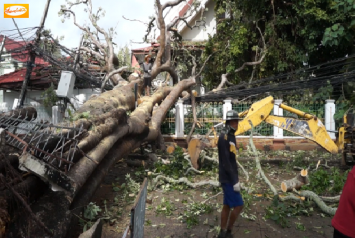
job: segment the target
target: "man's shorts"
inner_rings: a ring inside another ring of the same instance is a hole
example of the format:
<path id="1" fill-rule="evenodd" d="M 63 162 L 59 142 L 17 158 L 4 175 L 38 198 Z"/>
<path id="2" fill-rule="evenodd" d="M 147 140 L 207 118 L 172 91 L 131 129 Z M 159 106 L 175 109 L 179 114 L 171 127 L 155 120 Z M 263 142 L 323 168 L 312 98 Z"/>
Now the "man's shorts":
<path id="1" fill-rule="evenodd" d="M 231 208 L 237 207 L 238 206 L 242 206 L 244 203 L 241 195 L 240 192 L 235 192 L 233 189 L 233 185 L 226 183 L 221 183 L 224 195 L 224 197 L 223 204 L 228 206 Z"/>
<path id="2" fill-rule="evenodd" d="M 146 86 L 151 87 L 152 87 L 151 80 L 150 76 L 149 78 L 146 78 L 145 76 L 144 81 L 144 86 L 142 87 L 148 87 Z"/>

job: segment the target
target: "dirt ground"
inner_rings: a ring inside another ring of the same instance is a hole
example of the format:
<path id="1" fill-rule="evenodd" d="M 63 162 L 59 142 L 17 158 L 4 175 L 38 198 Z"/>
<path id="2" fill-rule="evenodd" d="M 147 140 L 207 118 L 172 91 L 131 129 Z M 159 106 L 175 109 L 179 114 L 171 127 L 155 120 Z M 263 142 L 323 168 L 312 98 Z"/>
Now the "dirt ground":
<path id="1" fill-rule="evenodd" d="M 180 191 L 168 186 L 161 186 L 154 190 L 148 192 L 148 199 L 152 200 L 151 204 L 146 203 L 144 237 L 152 238 L 183 237 L 217 237 L 220 223 L 220 215 L 223 199 L 223 194 L 216 195 L 222 190 L 211 186 L 206 186 L 195 189 L 187 188 Z M 302 238 L 333 237 L 333 229 L 331 225 L 331 217 L 325 214 L 315 205 L 305 208 L 306 215 L 285 215 L 289 226 L 284 228 L 273 220 L 266 218 L 266 210 L 272 202 L 272 198 L 270 190 L 263 180 L 257 177 L 255 165 L 252 161 L 242 164 L 249 173 L 250 181 L 245 181 L 245 175 L 240 171 L 240 180 L 246 186 L 253 188 L 249 194 L 245 193 L 243 197 L 246 204 L 242 214 L 234 226 L 233 231 L 234 237 L 298 237 Z M 128 167 L 124 160 L 120 160 L 110 171 L 100 188 L 96 193 L 92 201 L 104 211 L 106 206 L 109 216 L 104 225 L 102 237 L 112 238 L 121 237 L 129 224 L 130 216 L 130 210 L 133 205 L 134 196 L 130 204 L 119 199 L 122 191 L 118 189 L 125 181 L 126 174 L 130 174 L 135 181 L 142 183 L 145 173 L 143 168 Z M 292 169 L 295 164 L 293 159 L 288 163 L 263 165 L 263 170 L 274 186 L 279 190 L 281 181 L 295 177 L 298 172 Z M 183 215 L 187 210 L 187 206 L 192 203 L 200 204 L 207 199 L 206 203 L 211 208 L 209 212 L 197 215 L 197 221 L 189 228 Z M 275 153 L 270 151 L 263 159 L 282 158 L 292 156 L 289 151 Z M 322 157 L 322 153 L 316 152 L 302 153 L 302 160 L 298 160 L 306 165 L 308 160 L 313 157 Z M 197 181 L 209 179 L 208 175 L 196 175 L 193 179 Z M 327 160 L 337 160 L 340 158 L 331 158 L 325 154 Z M 164 206 L 164 204 L 174 207 L 168 213 L 168 206 Z M 293 207 L 297 202 L 285 204 Z M 83 228 L 78 226 L 78 232 Z"/>

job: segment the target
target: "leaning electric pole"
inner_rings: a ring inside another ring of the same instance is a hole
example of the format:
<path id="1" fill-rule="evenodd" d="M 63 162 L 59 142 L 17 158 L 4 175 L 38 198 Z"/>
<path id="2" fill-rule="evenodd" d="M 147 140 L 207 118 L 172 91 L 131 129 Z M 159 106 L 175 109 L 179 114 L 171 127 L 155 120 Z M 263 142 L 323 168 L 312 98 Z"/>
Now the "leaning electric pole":
<path id="1" fill-rule="evenodd" d="M 27 68 L 25 78 L 23 82 L 19 99 L 19 102 L 17 108 L 22 108 L 24 103 L 25 97 L 26 97 L 27 87 L 31 77 L 32 70 L 34 66 L 35 62 L 36 54 L 34 49 L 36 48 L 40 40 L 41 32 L 44 26 L 48 11 L 51 0 L 47 0 L 47 1 L 42 18 L 40 23 L 40 27 L 37 30 L 36 34 L 36 38 L 33 45 L 29 43 L 29 59 L 27 62 Z"/>
<path id="2" fill-rule="evenodd" d="M 3 36 L 3 38 L 0 49 L 0 63 L 1 61 L 1 57 L 4 47 L 6 39 L 6 36 Z"/>

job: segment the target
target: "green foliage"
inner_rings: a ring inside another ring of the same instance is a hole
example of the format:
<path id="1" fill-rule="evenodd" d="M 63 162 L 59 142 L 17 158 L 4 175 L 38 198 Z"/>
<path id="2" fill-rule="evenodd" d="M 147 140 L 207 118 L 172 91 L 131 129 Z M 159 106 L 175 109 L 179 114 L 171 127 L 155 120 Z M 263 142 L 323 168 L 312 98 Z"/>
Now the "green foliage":
<path id="1" fill-rule="evenodd" d="M 346 100 L 342 97 L 340 97 L 336 102 L 336 111 L 334 115 L 334 120 L 336 121 L 337 125 L 341 125 L 342 121 L 343 123 L 343 118 L 345 114 L 351 107 L 351 102 L 348 100 Z"/>
<path id="2" fill-rule="evenodd" d="M 84 118 L 89 119 L 90 117 L 90 111 L 86 111 L 88 112 L 85 112 L 78 114 L 74 116 L 72 114 L 71 120 L 74 121 L 78 120 L 82 118 Z"/>
<path id="3" fill-rule="evenodd" d="M 161 200 L 161 204 L 158 205 L 156 209 L 156 214 L 164 214 L 166 216 L 171 216 L 176 209 L 175 205 L 168 200 L 164 199 L 166 198 L 164 196 Z"/>
<path id="4" fill-rule="evenodd" d="M 199 224 L 199 216 L 201 216 L 203 214 L 207 214 L 212 212 L 213 211 L 213 207 L 209 204 L 198 202 L 190 201 L 190 203 L 187 203 L 184 211 L 179 217 L 183 222 L 187 224 L 187 228 L 191 228 L 194 226 Z"/>
<path id="5" fill-rule="evenodd" d="M 101 208 L 93 203 L 91 201 L 84 211 L 84 218 L 91 220 L 94 220 L 97 216 L 98 214 L 101 210 Z"/>
<path id="6" fill-rule="evenodd" d="M 286 218 L 299 215 L 304 215 L 309 216 L 310 214 L 309 212 L 314 210 L 310 207 L 308 210 L 306 207 L 306 203 L 302 204 L 296 203 L 298 204 L 289 204 L 285 202 L 279 202 L 279 199 L 277 194 L 273 199 L 271 205 L 265 208 L 266 212 L 266 216 L 265 217 L 274 221 L 278 224 L 280 224 L 283 228 L 288 227 L 290 227 L 290 223 L 288 219 Z"/>
<path id="7" fill-rule="evenodd" d="M 331 86 L 329 79 L 327 82 L 327 86 L 324 86 L 319 89 L 317 93 L 313 96 L 312 100 L 315 101 L 319 100 L 322 101 L 327 100 L 325 99 L 330 99 L 330 98 L 332 94 L 333 90 L 332 84 Z"/>
<path id="8" fill-rule="evenodd" d="M 311 183 L 302 187 L 303 190 L 310 190 L 320 195 L 337 195 L 341 192 L 344 185 L 347 177 L 348 171 L 341 174 L 339 169 L 334 167 L 329 171 L 326 170 L 321 167 L 317 171 L 310 173 L 309 178 Z"/>
<path id="9" fill-rule="evenodd" d="M 44 106 L 47 107 L 53 107 L 59 99 L 58 98 L 55 91 L 53 86 L 52 85 L 42 93 L 43 101 Z"/>
<path id="10" fill-rule="evenodd" d="M 126 174 L 125 179 L 126 179 L 126 183 L 121 184 L 120 188 L 115 186 L 113 187 L 114 191 L 121 191 L 122 193 L 122 198 L 127 202 L 133 202 L 136 197 L 138 193 L 140 188 L 140 184 L 132 179 L 130 175 L 131 174 Z"/>
<path id="11" fill-rule="evenodd" d="M 101 212 L 101 208 L 95 204 L 91 202 L 86 206 L 86 207 L 84 210 L 83 218 L 79 217 L 79 223 L 83 228 L 83 232 L 84 232 L 92 226 L 95 222 L 98 216 L 99 212 Z"/>
<path id="12" fill-rule="evenodd" d="M 296 229 L 301 231 L 305 231 L 306 230 L 305 226 L 301 223 L 296 222 L 295 225 L 296 223 Z"/>
<path id="13" fill-rule="evenodd" d="M 352 17 L 355 15 L 354 0 L 305 0 L 289 2 L 281 1 L 275 1 L 241 0 L 237 1 L 227 0 L 216 0 L 215 12 L 217 16 L 217 34 L 209 38 L 204 52 L 205 56 L 215 53 L 207 65 L 204 74 L 204 84 L 211 88 L 216 86 L 220 81 L 221 74 L 229 72 L 229 80 L 235 83 L 249 80 L 253 67 L 247 67 L 238 73 L 232 72 L 246 62 L 255 61 L 255 52 L 259 53 L 263 47 L 260 34 L 256 26 L 259 26 L 265 39 L 267 47 L 267 53 L 263 62 L 255 67 L 254 80 L 281 73 L 293 71 L 306 65 L 314 65 L 353 53 L 353 45 L 355 21 Z M 230 18 L 222 19 L 218 17 L 226 12 L 230 13 Z M 299 77 L 292 80 L 300 80 Z"/>
<path id="14" fill-rule="evenodd" d="M 160 161 L 159 161 L 154 164 L 156 174 L 157 173 L 161 173 L 165 175 L 174 179 L 179 179 L 181 176 L 182 171 L 186 171 L 186 169 L 190 167 L 190 166 L 187 160 L 185 160 L 183 155 L 183 151 L 181 147 L 176 147 L 175 151 L 173 153 L 173 159 L 171 159 L 169 164 L 165 164 Z"/>
<path id="15" fill-rule="evenodd" d="M 125 47 L 119 48 L 117 56 L 120 64 L 120 66 L 127 66 L 130 68 L 127 70 L 130 70 L 132 66 L 131 65 L 131 56 L 130 49 L 129 49 L 128 45 L 123 46 Z"/>

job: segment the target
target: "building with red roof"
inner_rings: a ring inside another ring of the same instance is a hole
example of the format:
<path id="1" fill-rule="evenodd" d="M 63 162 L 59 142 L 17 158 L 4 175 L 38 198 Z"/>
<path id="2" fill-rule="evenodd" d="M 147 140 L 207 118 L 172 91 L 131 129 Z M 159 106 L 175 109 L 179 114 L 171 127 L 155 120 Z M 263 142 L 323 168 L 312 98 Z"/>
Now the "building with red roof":
<path id="1" fill-rule="evenodd" d="M 12 39 L 6 36 L 5 40 L 2 55 L 1 53 L 0 64 L 0 76 L 6 74 L 13 72 L 19 69 L 27 67 L 26 66 L 26 62 L 28 61 L 29 53 L 27 48 L 26 47 L 26 43 L 23 41 L 17 41 Z M 51 65 L 40 57 L 36 57 L 35 64 L 38 66 L 46 66 Z M 4 37 L 3 35 L 0 35 L 0 48 L 3 41 Z"/>

